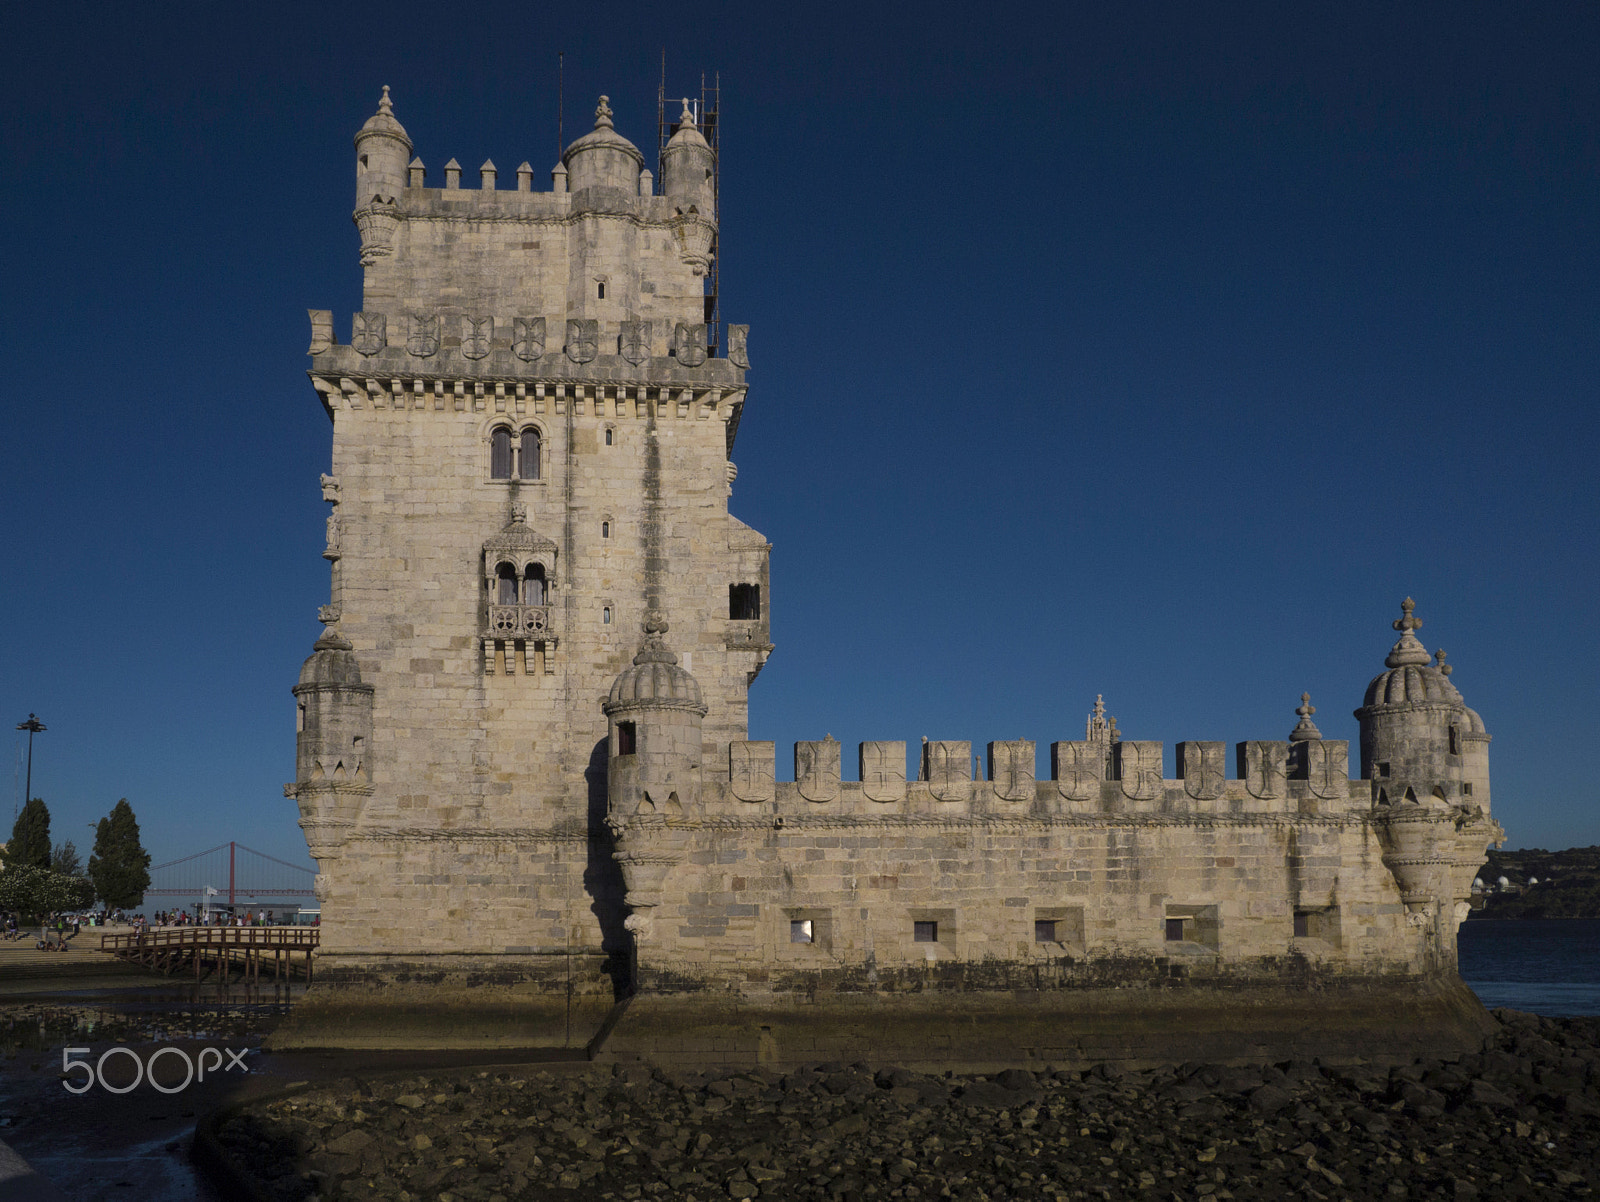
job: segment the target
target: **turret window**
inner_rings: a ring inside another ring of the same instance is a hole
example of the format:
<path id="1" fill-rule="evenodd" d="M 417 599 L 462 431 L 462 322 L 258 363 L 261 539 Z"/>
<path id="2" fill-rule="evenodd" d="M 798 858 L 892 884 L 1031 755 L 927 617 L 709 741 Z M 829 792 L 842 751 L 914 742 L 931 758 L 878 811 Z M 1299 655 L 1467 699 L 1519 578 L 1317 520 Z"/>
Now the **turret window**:
<path id="1" fill-rule="evenodd" d="M 637 754 L 637 735 L 635 722 L 618 722 L 617 727 L 617 756 Z"/>

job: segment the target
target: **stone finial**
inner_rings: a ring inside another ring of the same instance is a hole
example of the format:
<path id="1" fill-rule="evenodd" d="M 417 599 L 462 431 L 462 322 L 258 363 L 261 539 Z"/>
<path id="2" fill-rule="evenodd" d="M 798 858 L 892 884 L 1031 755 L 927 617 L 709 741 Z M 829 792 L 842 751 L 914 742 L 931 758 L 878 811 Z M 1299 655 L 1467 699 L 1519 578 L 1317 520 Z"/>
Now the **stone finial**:
<path id="1" fill-rule="evenodd" d="M 1385 660 L 1386 667 L 1393 668 L 1410 665 L 1420 666 L 1430 663 L 1430 657 L 1413 633 L 1423 626 L 1422 620 L 1414 617 L 1415 602 L 1408 596 L 1402 603 L 1403 616 L 1392 623 L 1393 628 L 1402 634 Z"/>
<path id="2" fill-rule="evenodd" d="M 383 85 L 378 109 L 379 113 L 392 116 L 393 110 L 390 95 L 390 89 L 389 85 Z"/>
<path id="3" fill-rule="evenodd" d="M 1093 742 L 1115 742 L 1118 737 L 1117 722 L 1115 718 L 1107 715 L 1102 695 L 1097 694 L 1093 709 L 1086 722 L 1086 740 Z"/>
<path id="4" fill-rule="evenodd" d="M 1446 664 L 1445 661 L 1447 653 L 1444 649 L 1437 649 L 1434 654 L 1435 665 L 1442 674 L 1447 677 L 1453 673 L 1453 666 Z"/>
<path id="5" fill-rule="evenodd" d="M 640 650 L 631 661 L 636 665 L 654 662 L 677 665 L 678 657 L 667 649 L 663 636 L 669 631 L 669 623 L 660 611 L 652 610 L 647 612 L 643 624 L 644 638 Z"/>
<path id="6" fill-rule="evenodd" d="M 683 110 L 680 116 L 680 127 L 686 126 L 690 128 L 695 128 L 697 124 L 688 98 L 683 98 L 682 101 Z"/>
<path id="7" fill-rule="evenodd" d="M 595 113 L 595 128 L 613 128 L 613 114 L 608 102 L 610 97 L 601 94 Z"/>
<path id="8" fill-rule="evenodd" d="M 1321 740 L 1321 733 L 1311 718 L 1317 708 L 1311 705 L 1308 691 L 1301 695 L 1301 705 L 1294 710 L 1300 719 L 1288 738 L 1290 742 L 1300 742 Z"/>

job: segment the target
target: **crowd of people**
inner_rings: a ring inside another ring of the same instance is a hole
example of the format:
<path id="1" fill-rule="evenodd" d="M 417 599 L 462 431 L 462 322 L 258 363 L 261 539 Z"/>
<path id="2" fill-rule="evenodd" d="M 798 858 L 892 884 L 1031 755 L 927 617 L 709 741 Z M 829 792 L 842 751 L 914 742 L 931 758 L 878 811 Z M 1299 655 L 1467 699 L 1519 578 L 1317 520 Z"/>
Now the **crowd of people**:
<path id="1" fill-rule="evenodd" d="M 137 932 L 155 928 L 179 927 L 192 925 L 254 927 L 292 924 L 295 920 L 294 913 L 262 909 L 234 914 L 219 908 L 192 913 L 187 909 L 155 911 L 148 920 L 143 913 L 130 913 L 120 909 L 102 910 L 85 913 L 53 913 L 44 917 L 37 926 L 23 921 L 24 916 L 16 912 L 0 913 L 0 937 L 7 941 L 18 941 L 33 937 L 38 950 L 70 951 L 70 941 L 78 935 L 83 927 L 130 926 Z"/>

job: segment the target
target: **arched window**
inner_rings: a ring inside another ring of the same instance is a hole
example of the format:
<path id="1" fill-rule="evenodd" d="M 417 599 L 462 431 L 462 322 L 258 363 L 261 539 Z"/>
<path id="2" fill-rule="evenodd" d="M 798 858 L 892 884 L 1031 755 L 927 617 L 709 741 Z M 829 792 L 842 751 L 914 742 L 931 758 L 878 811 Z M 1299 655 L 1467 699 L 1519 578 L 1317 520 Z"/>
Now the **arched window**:
<path id="1" fill-rule="evenodd" d="M 540 478 L 541 443 L 539 431 L 533 427 L 526 427 L 521 433 L 519 460 L 519 479 L 536 480 Z"/>
<path id="2" fill-rule="evenodd" d="M 603 520 L 601 526 L 601 537 L 604 539 L 609 539 L 611 535 L 611 524 L 609 520 Z"/>
<path id="3" fill-rule="evenodd" d="M 540 606 L 546 604 L 546 580 L 544 567 L 539 564 L 531 564 L 526 568 L 523 592 L 523 605 Z"/>
<path id="4" fill-rule="evenodd" d="M 512 454 L 511 431 L 504 427 L 495 427 L 491 434 L 491 479 L 510 479 L 512 475 Z"/>
<path id="5" fill-rule="evenodd" d="M 517 603 L 517 577 L 514 567 L 508 563 L 500 563 L 497 568 L 497 603 L 504 605 L 513 605 Z"/>

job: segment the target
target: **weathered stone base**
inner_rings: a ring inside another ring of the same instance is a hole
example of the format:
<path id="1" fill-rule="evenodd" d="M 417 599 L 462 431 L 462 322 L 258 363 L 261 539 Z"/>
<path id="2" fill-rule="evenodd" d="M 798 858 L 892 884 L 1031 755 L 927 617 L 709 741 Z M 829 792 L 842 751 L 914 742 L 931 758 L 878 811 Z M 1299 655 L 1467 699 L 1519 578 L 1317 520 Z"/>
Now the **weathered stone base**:
<path id="1" fill-rule="evenodd" d="M 710 993 L 641 995 L 633 998 L 595 1056 L 600 1060 L 691 1066 L 758 1064 L 784 1067 L 834 1060 L 903 1065 L 911 1069 L 992 1072 L 1011 1066 L 1077 1068 L 1110 1061 L 1131 1068 L 1190 1061 L 1257 1064 L 1293 1058 L 1390 1062 L 1474 1052 L 1495 1028 L 1494 1020 L 1460 979 L 1451 974 L 1427 979 L 1356 981 L 1310 990 L 1268 986 L 1245 988 L 1122 988 L 990 994 L 836 994 L 814 1000 L 777 996 L 759 1002 Z"/>
<path id="2" fill-rule="evenodd" d="M 399 956 L 325 956 L 317 958 L 315 982 L 264 1045 L 276 1050 L 305 1049 L 439 1050 L 477 1048 L 586 1048 L 614 1006 L 615 996 L 606 956 L 590 951 L 571 955 L 532 955 L 450 954 Z"/>

